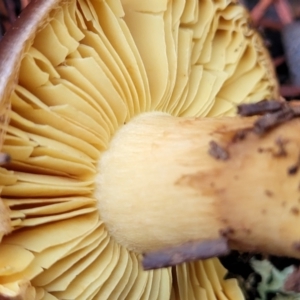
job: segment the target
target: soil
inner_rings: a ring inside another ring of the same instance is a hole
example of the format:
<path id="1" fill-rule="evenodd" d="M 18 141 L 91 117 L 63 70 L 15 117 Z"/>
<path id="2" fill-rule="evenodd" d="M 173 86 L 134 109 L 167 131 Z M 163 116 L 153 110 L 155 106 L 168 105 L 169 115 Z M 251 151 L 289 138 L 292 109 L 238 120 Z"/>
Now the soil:
<path id="1" fill-rule="evenodd" d="M 248 253 L 241 253 L 237 251 L 232 251 L 229 255 L 219 258 L 224 266 L 224 267 L 228 269 L 228 274 L 226 278 L 237 278 L 240 285 L 244 293 L 247 300 L 259 299 L 259 295 L 257 291 L 257 286 L 261 280 L 261 276 L 255 272 L 251 266 L 250 261 L 253 258 L 260 260 L 266 259 L 270 261 L 277 269 L 281 271 L 286 268 L 292 265 L 295 266 L 296 270 L 288 279 L 285 286 L 286 290 L 298 292 L 300 291 L 300 269 L 299 271 L 300 264 L 300 260 L 283 257 L 256 255 Z M 274 294 L 270 293 L 268 296 L 268 300 L 274 299 Z"/>

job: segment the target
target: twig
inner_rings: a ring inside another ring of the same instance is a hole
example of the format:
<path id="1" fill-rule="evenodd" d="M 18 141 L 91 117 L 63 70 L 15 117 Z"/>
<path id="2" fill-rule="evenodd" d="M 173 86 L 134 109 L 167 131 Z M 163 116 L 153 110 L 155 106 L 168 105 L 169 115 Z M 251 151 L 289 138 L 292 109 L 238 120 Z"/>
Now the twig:
<path id="1" fill-rule="evenodd" d="M 156 269 L 161 268 L 173 266 L 186 262 L 202 259 L 207 259 L 213 257 L 227 255 L 230 251 L 227 241 L 227 239 L 222 237 L 218 239 L 198 242 L 191 242 L 170 248 L 164 249 L 160 251 L 152 252 L 144 254 L 143 261 L 143 268 L 146 270 Z"/>
<path id="2" fill-rule="evenodd" d="M 265 134 L 267 132 L 277 126 L 300 116 L 300 106 L 293 103 L 283 102 L 272 100 L 264 100 L 258 103 L 248 104 L 243 104 L 238 107 L 238 113 L 242 116 L 246 116 L 263 115 L 255 121 L 253 128 L 253 132 L 259 135 Z"/>
<path id="3" fill-rule="evenodd" d="M 242 116 L 249 116 L 260 115 L 264 114 L 268 112 L 275 112 L 281 110 L 284 106 L 284 102 L 280 102 L 275 100 L 263 100 L 261 101 L 256 103 L 246 104 L 242 104 L 238 106 L 238 114 Z"/>
<path id="4" fill-rule="evenodd" d="M 4 0 L 5 6 L 7 10 L 9 21 L 11 25 L 14 21 L 15 21 L 17 17 L 15 11 L 15 6 L 13 2 L 14 1 L 8 0 Z"/>
<path id="5" fill-rule="evenodd" d="M 288 107 L 285 108 L 275 113 L 269 113 L 263 116 L 255 122 L 254 127 L 254 132 L 258 134 L 259 135 L 261 135 L 280 124 L 284 123 L 294 118 L 296 116 L 295 115 L 292 109 Z"/>

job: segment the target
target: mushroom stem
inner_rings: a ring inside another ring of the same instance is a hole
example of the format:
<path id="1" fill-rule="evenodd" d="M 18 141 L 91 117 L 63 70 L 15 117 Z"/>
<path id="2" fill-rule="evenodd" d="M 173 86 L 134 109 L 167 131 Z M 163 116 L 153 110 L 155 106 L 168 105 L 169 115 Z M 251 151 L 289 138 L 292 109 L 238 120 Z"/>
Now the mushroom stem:
<path id="1" fill-rule="evenodd" d="M 110 147 L 102 157 L 99 163 L 99 174 L 97 180 L 96 197 L 99 202 L 99 211 L 113 237 L 120 243 L 132 250 L 145 253 L 171 247 L 193 241 L 204 241 L 217 239 L 223 236 L 228 239 L 230 248 L 248 251 L 255 251 L 287 256 L 300 257 L 300 120 L 296 118 L 259 135 L 254 129 L 258 117 L 243 117 L 210 119 L 192 118 L 177 118 L 164 114 L 154 112 L 138 116 L 120 129 L 111 142 Z"/>

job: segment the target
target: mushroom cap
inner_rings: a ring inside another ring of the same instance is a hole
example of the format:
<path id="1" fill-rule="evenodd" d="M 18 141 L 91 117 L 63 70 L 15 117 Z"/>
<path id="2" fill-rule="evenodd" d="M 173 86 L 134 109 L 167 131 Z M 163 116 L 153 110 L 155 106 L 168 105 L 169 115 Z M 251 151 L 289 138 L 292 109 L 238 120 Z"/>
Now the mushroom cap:
<path id="1" fill-rule="evenodd" d="M 243 299 L 235 280 L 224 280 L 225 270 L 216 258 L 154 271 L 143 271 L 137 254 L 118 244 L 107 231 L 98 211 L 94 191 L 98 162 L 118 128 L 135 116 L 147 111 L 162 111 L 178 117 L 234 115 L 236 104 L 278 97 L 278 87 L 269 57 L 258 34 L 248 26 L 248 16 L 244 9 L 236 3 L 225 1 L 155 1 L 137 1 L 53 0 L 43 1 L 33 0 L 0 43 L 0 81 L 2 136 L 1 151 L 11 155 L 11 162 L 0 168 L 1 201 L 0 206 L 0 296 L 16 299 L 169 299 Z"/>

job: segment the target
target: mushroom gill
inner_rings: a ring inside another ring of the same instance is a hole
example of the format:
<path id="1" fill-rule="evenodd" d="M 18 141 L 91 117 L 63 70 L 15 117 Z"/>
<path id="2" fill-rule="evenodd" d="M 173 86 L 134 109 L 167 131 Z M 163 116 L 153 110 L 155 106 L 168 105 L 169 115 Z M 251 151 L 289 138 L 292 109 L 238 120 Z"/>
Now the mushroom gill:
<path id="1" fill-rule="evenodd" d="M 102 221 L 95 189 L 100 188 L 96 180 L 102 155 L 108 148 L 116 132 L 134 117 L 146 112 L 163 112 L 176 117 L 234 116 L 237 104 L 257 101 L 261 99 L 278 98 L 277 85 L 268 55 L 259 36 L 249 27 L 247 14 L 240 5 L 226 0 L 174 1 L 103 1 L 93 0 L 43 1 L 32 1 L 0 45 L 1 74 L 0 78 L 2 146 L 1 151 L 10 155 L 11 161 L 0 168 L 1 201 L 0 206 L 0 296 L 12 299 L 159 299 L 244 299 L 235 280 L 224 280 L 225 270 L 216 258 L 153 271 L 143 271 L 140 262 L 140 255 L 119 244 Z"/>

